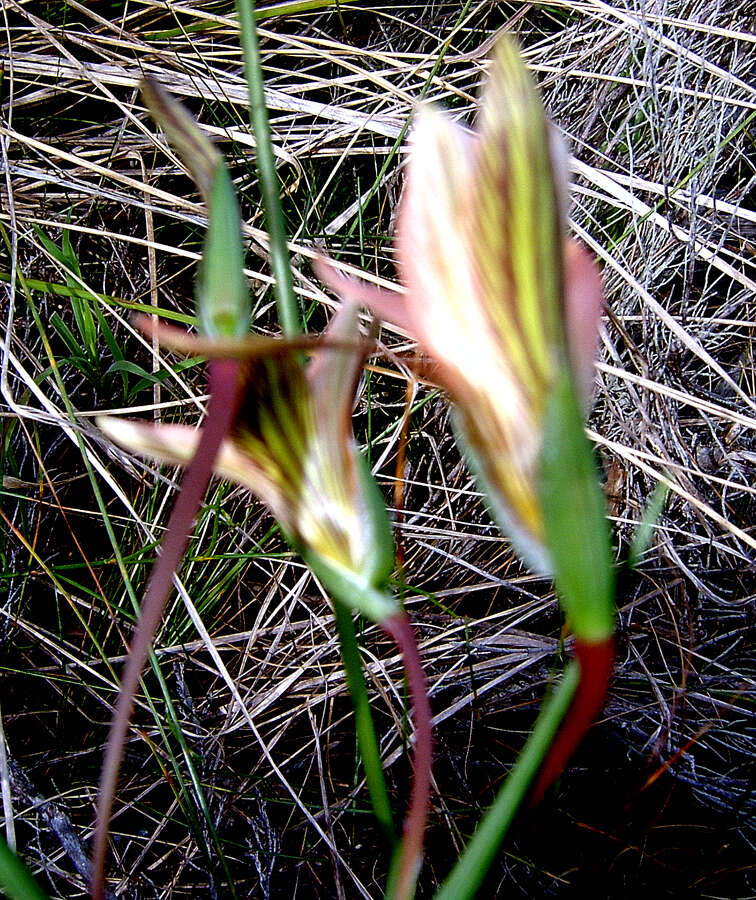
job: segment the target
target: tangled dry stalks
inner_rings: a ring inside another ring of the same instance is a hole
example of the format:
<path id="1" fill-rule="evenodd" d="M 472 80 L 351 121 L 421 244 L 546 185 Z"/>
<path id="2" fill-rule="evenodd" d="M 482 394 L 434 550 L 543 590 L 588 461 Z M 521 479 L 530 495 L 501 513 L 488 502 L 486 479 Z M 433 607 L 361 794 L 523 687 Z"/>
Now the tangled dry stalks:
<path id="1" fill-rule="evenodd" d="M 604 470 L 619 556 L 623 556 L 656 482 L 671 486 L 650 550 L 621 580 L 620 662 L 604 717 L 543 809 L 524 819 L 490 881 L 516 896 L 565 896 L 589 883 L 615 898 L 651 885 L 663 896 L 751 896 L 754 877 L 746 865 L 755 803 L 748 775 L 753 726 L 754 472 L 756 452 L 754 125 L 756 98 L 753 10 L 749 2 L 555 2 L 543 4 L 462 3 L 358 4 L 294 14 L 278 2 L 260 21 L 271 121 L 301 301 L 317 326 L 334 302 L 315 283 L 308 262 L 321 242 L 345 264 L 368 265 L 378 281 L 394 278 L 389 238 L 402 177 L 402 133 L 423 91 L 471 119 L 491 35 L 502 26 L 514 31 L 574 154 L 573 228 L 603 263 L 608 302 L 592 432 Z M 115 12 L 76 2 L 35 4 L 6 0 L 2 16 L 0 272 L 4 294 L 2 359 L 2 721 L 10 757 L 4 815 L 15 823 L 17 846 L 55 897 L 81 897 L 101 753 L 134 611 L 172 495 L 172 476 L 115 450 L 92 426 L 94 414 L 123 410 L 196 422 L 204 405 L 201 369 L 142 339 L 128 321 L 138 308 L 187 321 L 205 211 L 177 160 L 150 122 L 136 89 L 147 72 L 188 102 L 231 160 L 247 226 L 256 327 L 273 331 L 268 268 L 235 21 L 228 3 L 168 4 L 146 0 Z M 257 504 L 224 483 L 212 486 L 175 602 L 154 648 L 160 675 L 148 674 L 125 762 L 114 829 L 113 891 L 121 897 L 231 896 L 225 866 L 240 897 L 379 897 L 383 874 L 380 839 L 367 809 L 331 614 L 321 593 Z M 404 560 L 405 602 L 422 638 L 437 729 L 438 791 L 420 896 L 429 896 L 520 747 L 560 652 L 558 612 L 550 584 L 527 575 L 493 526 L 454 445 L 443 399 L 413 377 L 407 340 L 384 327 L 381 352 L 367 372 L 356 424 L 387 496 L 394 498 Z M 385 761 L 399 807 L 407 785 L 400 660 L 373 628 L 362 635 Z M 402 448 L 404 416 L 411 415 L 410 441 Z"/>

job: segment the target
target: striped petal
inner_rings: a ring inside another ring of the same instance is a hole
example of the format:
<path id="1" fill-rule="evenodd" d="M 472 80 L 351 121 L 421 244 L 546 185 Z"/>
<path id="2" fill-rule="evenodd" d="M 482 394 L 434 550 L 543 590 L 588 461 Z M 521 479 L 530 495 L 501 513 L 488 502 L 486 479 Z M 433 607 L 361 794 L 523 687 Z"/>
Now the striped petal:
<path id="1" fill-rule="evenodd" d="M 354 393 L 365 353 L 365 343 L 360 339 L 357 308 L 347 303 L 335 316 L 322 345 L 315 348 L 309 366 L 295 348 L 276 348 L 276 354 L 256 355 L 248 360 L 245 393 L 228 439 L 223 443 L 216 462 L 216 474 L 245 486 L 268 505 L 291 541 L 335 595 L 378 621 L 396 612 L 394 600 L 381 592 L 393 568 L 393 541 L 387 512 L 374 481 L 367 471 L 352 434 L 351 417 Z M 103 431 L 119 445 L 163 463 L 186 465 L 195 456 L 200 432 L 188 426 L 166 425 L 104 417 L 98 421 Z"/>
<path id="2" fill-rule="evenodd" d="M 473 259 L 483 308 L 494 329 L 503 355 L 511 362 L 515 377 L 532 404 L 542 405 L 554 373 L 561 338 L 563 223 L 551 149 L 551 127 L 545 117 L 539 95 L 512 41 L 502 40 L 497 43 L 480 111 L 473 206 L 475 212 L 472 228 Z"/>
<path id="3" fill-rule="evenodd" d="M 376 313 L 405 328 L 437 363 L 436 377 L 455 401 L 455 425 L 468 457 L 489 498 L 495 516 L 532 569 L 551 572 L 538 485 L 547 402 L 557 378 L 568 363 L 584 397 L 590 397 L 601 291 L 601 280 L 589 254 L 564 237 L 567 188 L 566 153 L 554 128 L 548 122 L 537 90 L 513 42 L 498 40 L 483 93 L 477 131 L 471 134 L 433 106 L 422 107 L 416 116 L 396 232 L 397 262 L 407 293 L 405 300 L 370 290 L 360 296 Z M 343 291 L 356 297 L 360 292 L 353 287 Z"/>
<path id="4" fill-rule="evenodd" d="M 199 442 L 200 430 L 188 426 L 167 424 L 159 425 L 144 421 L 120 418 L 113 416 L 99 416 L 97 420 L 98 427 L 116 444 L 142 456 L 169 465 L 188 465 L 195 453 Z M 222 445 L 214 468 L 219 476 L 235 482 L 245 487 L 263 500 L 277 515 L 284 514 L 288 505 L 279 487 L 279 482 L 233 440 L 226 440 Z"/>

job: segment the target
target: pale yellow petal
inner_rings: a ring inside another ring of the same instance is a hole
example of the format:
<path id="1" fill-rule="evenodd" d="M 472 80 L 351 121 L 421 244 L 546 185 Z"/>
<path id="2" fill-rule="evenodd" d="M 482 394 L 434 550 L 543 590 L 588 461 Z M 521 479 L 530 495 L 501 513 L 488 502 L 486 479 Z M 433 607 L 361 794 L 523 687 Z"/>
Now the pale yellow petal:
<path id="1" fill-rule="evenodd" d="M 405 187 L 398 218 L 396 236 L 399 268 L 409 291 L 408 302 L 414 331 L 442 360 L 450 349 L 450 335 L 459 336 L 459 329 L 464 326 L 467 308 L 475 302 L 475 289 L 465 222 L 470 216 L 468 207 L 472 180 L 473 139 L 463 128 L 433 106 L 425 106 L 418 111 L 413 129 Z"/>
<path id="2" fill-rule="evenodd" d="M 538 93 L 513 41 L 505 38 L 497 42 L 483 96 L 479 122 L 479 138 L 475 192 L 475 220 L 473 228 L 476 263 L 482 301 L 495 327 L 503 351 L 514 367 L 516 377 L 530 394 L 532 403 L 542 401 L 554 373 L 556 354 L 561 340 L 562 290 L 562 247 L 561 192 L 556 186 L 550 129 Z"/>
<path id="3" fill-rule="evenodd" d="M 162 424 L 158 425 L 143 421 L 112 416 L 99 416 L 96 420 L 98 426 L 112 441 L 125 449 L 161 463 L 176 465 L 186 465 L 194 456 L 199 441 L 200 431 L 189 426 Z"/>
<path id="4" fill-rule="evenodd" d="M 200 430 L 189 426 L 166 424 L 157 425 L 147 422 L 110 416 L 101 416 L 96 420 L 99 427 L 112 441 L 125 449 L 160 463 L 187 466 L 195 455 L 200 437 Z M 221 446 L 214 468 L 216 475 L 241 485 L 266 502 L 285 527 L 291 523 L 293 516 L 290 503 L 284 492 L 252 456 L 232 440 L 226 439 Z"/>

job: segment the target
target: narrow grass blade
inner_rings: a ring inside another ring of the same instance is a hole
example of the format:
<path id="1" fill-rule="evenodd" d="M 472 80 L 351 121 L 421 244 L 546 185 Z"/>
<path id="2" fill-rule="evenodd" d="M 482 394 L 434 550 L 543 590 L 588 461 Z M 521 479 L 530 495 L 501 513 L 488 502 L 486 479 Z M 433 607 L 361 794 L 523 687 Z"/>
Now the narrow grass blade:
<path id="1" fill-rule="evenodd" d="M 642 517 L 633 537 L 629 550 L 627 560 L 628 568 L 633 569 L 639 565 L 641 558 L 650 545 L 653 538 L 654 529 L 663 511 L 669 491 L 669 486 L 663 482 L 658 482 L 647 505 L 643 512 Z"/>

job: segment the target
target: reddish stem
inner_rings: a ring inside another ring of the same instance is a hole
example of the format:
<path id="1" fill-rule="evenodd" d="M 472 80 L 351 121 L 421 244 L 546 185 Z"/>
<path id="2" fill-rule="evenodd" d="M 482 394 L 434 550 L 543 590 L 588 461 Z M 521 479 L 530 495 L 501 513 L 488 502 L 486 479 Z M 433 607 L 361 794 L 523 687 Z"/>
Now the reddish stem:
<path id="1" fill-rule="evenodd" d="M 208 367 L 210 397 L 207 414 L 195 455 L 188 466 L 162 542 L 159 555 L 152 570 L 125 666 L 104 756 L 97 806 L 90 890 L 91 900 L 103 900 L 105 886 L 105 859 L 111 813 L 135 696 L 150 647 L 172 587 L 172 579 L 183 557 L 194 522 L 213 472 L 214 464 L 222 442 L 233 423 L 240 400 L 242 364 L 234 359 L 210 360 Z"/>
<path id="2" fill-rule="evenodd" d="M 580 680 L 571 704 L 560 729 L 555 738 L 542 765 L 531 792 L 530 807 L 540 804 L 546 791 L 559 777 L 572 754 L 578 746 L 603 707 L 608 685 L 613 669 L 615 657 L 615 639 L 611 636 L 604 641 L 591 643 L 579 640 L 575 641 L 574 654 L 580 665 Z"/>
<path id="3" fill-rule="evenodd" d="M 430 800 L 433 746 L 431 712 L 426 678 L 413 629 L 409 619 L 405 614 L 399 613 L 382 622 L 382 627 L 394 640 L 401 653 L 413 708 L 413 721 L 415 733 L 414 764 L 414 777 L 409 809 L 404 824 L 401 857 L 393 894 L 393 900 L 413 897 L 417 877 L 422 863 L 423 846 Z"/>

